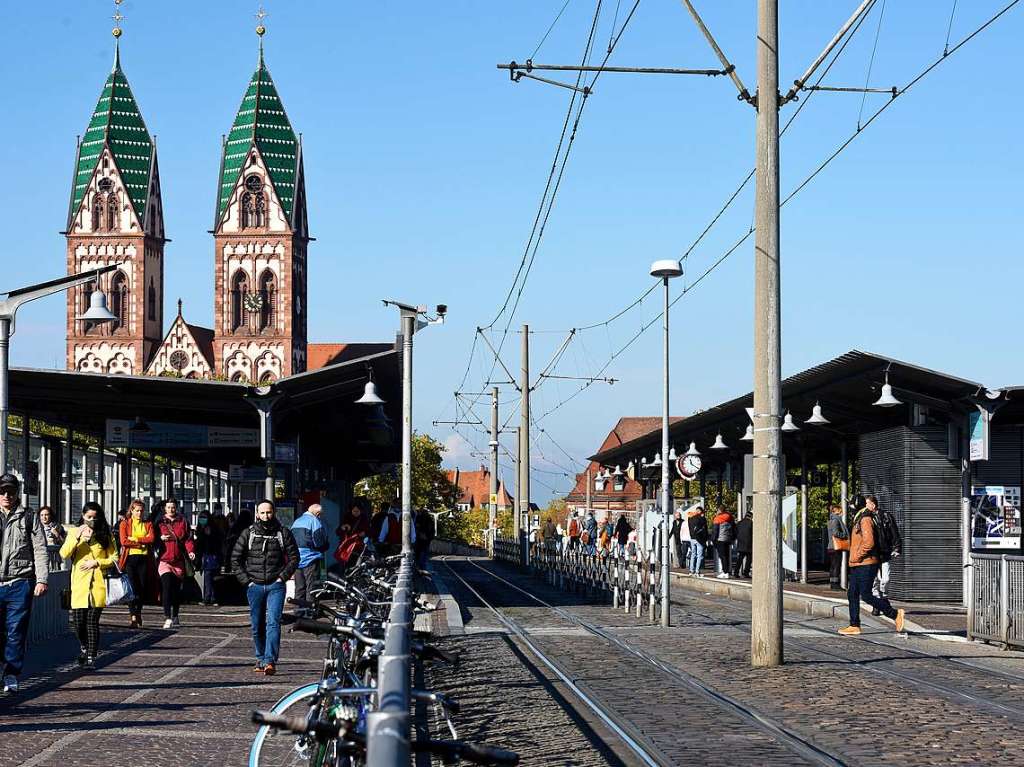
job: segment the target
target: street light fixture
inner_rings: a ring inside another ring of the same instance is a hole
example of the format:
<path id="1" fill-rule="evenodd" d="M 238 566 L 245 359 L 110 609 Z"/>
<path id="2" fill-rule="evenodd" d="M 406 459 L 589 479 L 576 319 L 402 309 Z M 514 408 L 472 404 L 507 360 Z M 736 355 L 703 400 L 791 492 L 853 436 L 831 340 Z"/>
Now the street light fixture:
<path id="1" fill-rule="evenodd" d="M 9 396 L 9 355 L 10 337 L 15 333 L 15 316 L 18 309 L 24 304 L 98 279 L 100 275 L 120 268 L 121 263 L 96 268 L 86 273 L 80 273 L 10 291 L 0 301 L 0 472 L 7 473 L 7 463 Z M 90 309 L 76 320 L 101 322 L 119 319 L 106 309 L 106 296 L 98 288 L 90 295 Z"/>
<path id="2" fill-rule="evenodd" d="M 745 431 L 744 435 L 739 439 L 742 441 L 752 442 L 754 439 L 753 426 L 748 424 Z"/>
<path id="3" fill-rule="evenodd" d="M 831 422 L 823 416 L 820 402 L 816 402 L 813 408 L 811 417 L 805 420 L 805 424 L 818 425 L 827 425 Z"/>
<path id="4" fill-rule="evenodd" d="M 384 306 L 394 306 L 400 310 L 403 356 L 403 385 L 402 389 L 403 407 L 401 495 L 402 499 L 402 554 L 412 554 L 412 544 L 411 540 L 413 520 L 412 513 L 412 370 L 413 336 L 417 331 L 430 325 L 443 324 L 447 311 L 447 305 L 437 304 L 435 317 L 428 316 L 426 306 L 413 306 L 399 302 L 385 299 Z M 369 382 L 363 396 L 370 395 Z"/>
<path id="5" fill-rule="evenodd" d="M 799 431 L 800 427 L 794 422 L 791 412 L 787 411 L 784 418 L 784 421 L 781 427 L 781 431 L 786 432 L 792 432 Z"/>
<path id="6" fill-rule="evenodd" d="M 669 460 L 669 365 L 669 281 L 682 275 L 683 269 L 680 261 L 673 259 L 657 260 L 651 265 L 650 275 L 662 280 L 664 289 L 663 325 L 664 329 L 663 348 L 663 379 L 662 448 L 661 453 L 666 459 L 661 465 L 662 524 L 661 545 L 661 579 L 662 583 L 661 598 L 661 625 L 667 628 L 670 624 L 670 594 L 669 539 L 668 532 L 670 528 L 672 484 L 670 479 Z"/>
<path id="7" fill-rule="evenodd" d="M 888 371 L 885 372 L 885 382 L 881 391 L 881 395 L 878 400 L 873 403 L 874 406 L 887 407 L 891 407 L 904 404 L 893 395 L 892 388 L 888 381 Z"/>
<path id="8" fill-rule="evenodd" d="M 723 438 L 720 432 L 716 436 L 715 442 L 710 446 L 710 449 L 717 450 L 721 450 L 728 449 L 728 445 L 724 443 Z"/>

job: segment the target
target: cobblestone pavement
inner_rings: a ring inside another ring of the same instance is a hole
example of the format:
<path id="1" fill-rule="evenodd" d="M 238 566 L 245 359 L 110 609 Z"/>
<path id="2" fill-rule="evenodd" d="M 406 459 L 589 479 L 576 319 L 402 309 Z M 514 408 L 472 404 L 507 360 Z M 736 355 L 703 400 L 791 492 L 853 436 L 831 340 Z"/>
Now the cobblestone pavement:
<path id="1" fill-rule="evenodd" d="M 101 764 L 113 767 L 145 765 L 183 767 L 245 765 L 254 728 L 248 721 L 251 709 L 268 707 L 287 690 L 318 676 L 323 643 L 308 636 L 283 633 L 280 671 L 273 677 L 256 676 L 246 608 L 205 608 L 185 606 L 180 631 L 153 630 L 127 631 L 127 612 L 117 607 L 103 611 L 101 651 L 97 671 L 85 673 L 76 667 L 77 642 L 69 635 L 29 649 L 30 658 L 19 694 L 0 697 L 0 767 L 65 767 L 69 764 Z M 146 611 L 151 624 L 159 625 L 155 610 Z"/>
<path id="2" fill-rule="evenodd" d="M 684 591 L 674 601 L 673 626 L 666 630 L 606 605 L 596 605 L 497 563 L 478 561 L 479 565 L 561 608 L 563 615 L 553 612 L 466 562 L 452 560 L 447 584 L 461 604 L 467 633 L 480 632 L 492 641 L 495 632 L 506 630 L 454 576 L 460 575 L 529 633 L 529 638 L 604 706 L 631 723 L 660 762 L 671 764 L 789 764 L 816 763 L 883 765 L 1024 765 L 1024 748 L 1016 734 L 1024 717 L 1024 656 L 981 645 L 940 642 L 922 637 L 897 638 L 889 624 L 865 622 L 864 640 L 836 636 L 837 621 L 787 614 L 785 667 L 760 671 L 749 667 L 749 606 Z M 779 739 L 731 705 L 697 694 L 687 679 L 783 728 Z M 576 620 L 589 623 L 630 648 L 657 659 L 665 668 L 647 663 L 616 644 L 583 628 Z M 590 764 L 583 748 L 564 755 L 559 764 Z M 797 752 L 787 747 L 786 735 L 804 742 L 820 753 Z M 500 743 L 503 734 L 495 725 L 491 740 Z"/>

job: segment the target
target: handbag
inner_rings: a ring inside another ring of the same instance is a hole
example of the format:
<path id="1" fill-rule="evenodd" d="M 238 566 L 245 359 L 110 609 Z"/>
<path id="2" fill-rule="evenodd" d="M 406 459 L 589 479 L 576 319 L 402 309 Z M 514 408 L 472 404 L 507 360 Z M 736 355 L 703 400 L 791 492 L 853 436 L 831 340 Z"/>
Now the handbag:
<path id="1" fill-rule="evenodd" d="M 123 604 L 133 601 L 135 597 L 134 589 L 128 576 L 121 572 L 119 568 L 115 565 L 104 575 L 106 591 L 106 605 L 111 606 Z"/>
<path id="2" fill-rule="evenodd" d="M 71 608 L 71 604 L 72 596 L 70 588 L 62 588 L 60 592 L 60 601 L 61 609 L 69 611 Z"/>

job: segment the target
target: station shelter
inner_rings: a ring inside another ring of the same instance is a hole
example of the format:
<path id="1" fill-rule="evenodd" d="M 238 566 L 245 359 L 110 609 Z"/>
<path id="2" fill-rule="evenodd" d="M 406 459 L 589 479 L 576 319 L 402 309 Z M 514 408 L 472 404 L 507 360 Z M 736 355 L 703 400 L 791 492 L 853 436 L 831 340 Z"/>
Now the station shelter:
<path id="1" fill-rule="evenodd" d="M 74 523 L 85 501 L 100 501 L 110 520 L 134 498 L 141 498 L 149 509 L 160 498 L 175 497 L 192 517 L 218 503 L 238 515 L 268 495 L 271 485 L 282 522 L 289 523 L 309 502 L 323 502 L 325 526 L 332 534 L 352 496 L 355 481 L 392 468 L 401 457 L 401 353 L 391 344 L 364 344 L 359 355 L 259 386 L 237 382 L 14 368 L 10 370 L 10 399 L 13 418 L 8 451 L 9 468 L 23 479 L 24 503 L 33 508 L 48 504 L 63 523 Z M 371 379 L 383 404 L 357 403 Z"/>
<path id="2" fill-rule="evenodd" d="M 1022 554 L 1020 494 L 1024 481 L 1024 387 L 989 389 L 985 385 L 881 355 L 854 350 L 787 378 L 782 383 L 781 438 L 786 486 L 799 495 L 806 520 L 807 492 L 815 484 L 833 489 L 835 475 L 841 488 L 832 503 L 848 502 L 857 494 L 875 494 L 881 507 L 896 516 L 904 541 L 902 556 L 894 559 L 889 596 L 906 601 L 940 601 L 966 604 L 969 584 L 965 569 L 971 551 Z M 679 458 L 692 446 L 700 453 L 699 494 L 704 497 L 709 482 L 735 489 L 739 517 L 749 508 L 749 479 L 752 448 L 752 393 L 698 411 L 670 425 L 670 444 Z M 627 471 L 641 480 L 646 498 L 655 499 L 661 470 L 648 468 L 661 449 L 661 426 L 631 440 L 599 452 L 590 459 L 608 470 Z M 808 530 L 805 522 L 798 531 L 805 543 L 797 549 L 808 552 L 807 541 L 825 545 L 825 530 Z M 673 466 L 673 477 L 681 477 L 678 466 Z"/>

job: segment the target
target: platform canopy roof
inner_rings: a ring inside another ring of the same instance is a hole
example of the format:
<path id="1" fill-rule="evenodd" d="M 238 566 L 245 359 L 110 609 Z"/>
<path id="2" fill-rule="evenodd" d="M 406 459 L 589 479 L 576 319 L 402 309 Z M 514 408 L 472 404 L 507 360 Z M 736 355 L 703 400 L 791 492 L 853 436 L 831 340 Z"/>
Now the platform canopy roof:
<path id="1" fill-rule="evenodd" d="M 260 387 L 237 383 L 165 377 L 133 376 L 15 368 L 10 370 L 10 398 L 12 412 L 43 420 L 54 426 L 72 425 L 75 431 L 101 437 L 106 433 L 106 419 L 120 419 L 247 428 L 256 429 L 260 423 L 254 400 L 276 397 L 273 411 L 274 441 L 299 442 L 305 465 L 327 471 L 333 469 L 336 477 L 365 476 L 368 468 L 394 463 L 400 459 L 401 393 L 400 355 L 390 343 L 366 345 L 365 355 L 305 373 L 297 374 Z M 159 454 L 190 463 L 225 469 L 231 463 L 259 463 L 259 450 L 251 448 L 160 449 Z M 356 404 L 371 374 L 385 405 L 378 407 Z"/>
<path id="2" fill-rule="evenodd" d="M 964 424 L 965 414 L 975 410 L 974 403 L 1013 399 L 1011 391 L 990 391 L 982 384 L 877 354 L 853 350 L 834 359 L 786 378 L 782 383 L 783 414 L 790 412 L 799 431 L 782 433 L 783 451 L 794 459 L 805 450 L 811 460 L 837 460 L 841 444 L 846 443 L 850 457 L 855 456 L 857 435 L 894 426 L 911 424 L 914 405 L 920 422 Z M 694 441 L 706 464 L 717 459 L 734 459 L 751 451 L 752 442 L 740 441 L 750 421 L 746 409 L 753 406 L 753 394 L 749 393 L 697 412 L 670 425 L 670 442 L 680 454 Z M 626 466 L 630 460 L 651 459 L 661 448 L 661 432 L 658 428 L 621 445 L 598 453 L 590 458 L 608 467 Z M 879 397 L 887 373 L 894 395 L 904 404 L 892 407 L 880 407 L 873 404 Z M 815 404 L 820 404 L 828 425 L 805 424 Z M 1024 392 L 1020 392 L 1020 406 L 1015 404 L 996 416 L 996 422 L 1014 416 L 1017 409 L 1024 415 Z M 719 431 L 728 446 L 727 450 L 710 450 Z"/>

